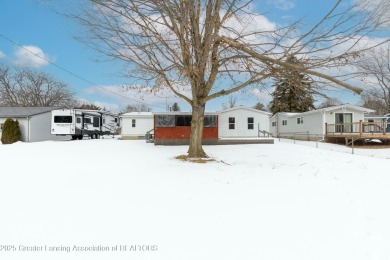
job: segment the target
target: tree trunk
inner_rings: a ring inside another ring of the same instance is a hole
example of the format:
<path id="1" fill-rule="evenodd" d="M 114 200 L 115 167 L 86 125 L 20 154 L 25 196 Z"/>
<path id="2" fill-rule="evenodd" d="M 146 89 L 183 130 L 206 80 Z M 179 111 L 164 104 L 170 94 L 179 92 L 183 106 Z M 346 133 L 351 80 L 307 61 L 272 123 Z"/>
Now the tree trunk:
<path id="1" fill-rule="evenodd" d="M 191 158 L 204 158 L 208 157 L 206 153 L 204 151 L 202 145 L 203 137 L 204 121 L 205 105 L 206 104 L 197 102 L 197 103 L 194 102 L 192 106 L 192 114 L 191 131 L 189 147 L 188 152 L 188 157 Z"/>

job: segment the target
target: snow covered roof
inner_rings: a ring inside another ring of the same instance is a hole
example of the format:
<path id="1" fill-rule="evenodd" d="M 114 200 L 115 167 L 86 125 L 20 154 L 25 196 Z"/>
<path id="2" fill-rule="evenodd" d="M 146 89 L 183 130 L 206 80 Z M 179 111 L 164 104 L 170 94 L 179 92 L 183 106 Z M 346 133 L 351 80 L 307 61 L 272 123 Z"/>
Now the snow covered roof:
<path id="1" fill-rule="evenodd" d="M 370 113 L 374 112 L 374 110 L 358 106 L 349 104 L 344 104 L 342 105 L 334 106 L 321 109 L 318 110 L 331 111 L 336 110 L 342 108 L 347 108 L 363 112 Z"/>
<path id="2" fill-rule="evenodd" d="M 22 118 L 31 116 L 44 113 L 49 112 L 56 109 L 60 109 L 62 107 L 0 107 L 0 117 L 4 118 L 9 117 L 18 118 Z"/>
<path id="3" fill-rule="evenodd" d="M 332 111 L 344 108 L 347 109 L 358 111 L 365 113 L 370 113 L 374 112 L 374 110 L 358 106 L 354 105 L 347 104 L 341 105 L 324 108 L 300 113 L 299 112 L 295 113 L 287 112 L 280 112 L 276 114 L 287 116 L 286 117 L 298 116 L 299 115 L 303 116 L 309 114 L 320 113 L 325 111 L 326 112 Z M 277 115 L 275 114 L 271 117 L 273 118 Z"/>
<path id="4" fill-rule="evenodd" d="M 366 118 L 389 118 L 390 116 L 390 114 L 386 115 L 379 115 L 371 114 L 367 114 L 363 116 Z"/>
<path id="5" fill-rule="evenodd" d="M 192 115 L 192 112 L 185 112 L 175 111 L 172 111 L 168 112 L 156 112 L 153 114 L 158 115 Z M 215 115 L 218 113 L 216 112 L 206 112 L 203 114 L 208 115 Z"/>
<path id="6" fill-rule="evenodd" d="M 271 113 L 264 111 L 248 107 L 244 106 L 239 106 L 237 107 L 230 108 L 222 110 L 221 110 L 217 112 L 219 114 L 232 111 L 236 110 L 245 109 L 243 110 L 248 110 L 250 111 L 259 113 L 267 115 L 271 115 Z"/>
<path id="7" fill-rule="evenodd" d="M 119 116 L 122 117 L 151 117 L 153 116 L 153 112 L 128 112 L 130 113 L 125 113 Z"/>

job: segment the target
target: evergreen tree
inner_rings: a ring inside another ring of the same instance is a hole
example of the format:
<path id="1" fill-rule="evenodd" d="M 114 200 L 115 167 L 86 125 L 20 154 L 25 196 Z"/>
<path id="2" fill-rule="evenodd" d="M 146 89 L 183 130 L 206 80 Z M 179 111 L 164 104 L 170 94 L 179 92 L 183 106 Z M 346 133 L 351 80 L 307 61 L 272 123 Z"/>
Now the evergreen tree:
<path id="1" fill-rule="evenodd" d="M 181 110 L 177 102 L 175 102 L 172 107 L 172 109 L 171 107 L 172 111 L 180 111 Z"/>
<path id="2" fill-rule="evenodd" d="M 305 112 L 310 110 L 315 109 L 314 104 L 314 100 L 312 95 L 313 83 L 312 79 L 306 75 L 300 72 L 289 69 L 283 69 L 277 73 L 274 86 L 275 86 L 275 90 L 272 94 L 273 98 L 270 109 L 273 114 L 280 112 Z M 299 62 L 293 55 L 287 59 L 287 62 L 294 63 L 298 64 Z"/>
<path id="3" fill-rule="evenodd" d="M 11 144 L 21 140 L 21 133 L 19 123 L 17 120 L 15 121 L 9 118 L 4 122 L 4 123 L 2 131 L 1 140 L 2 143 L 5 144 Z"/>

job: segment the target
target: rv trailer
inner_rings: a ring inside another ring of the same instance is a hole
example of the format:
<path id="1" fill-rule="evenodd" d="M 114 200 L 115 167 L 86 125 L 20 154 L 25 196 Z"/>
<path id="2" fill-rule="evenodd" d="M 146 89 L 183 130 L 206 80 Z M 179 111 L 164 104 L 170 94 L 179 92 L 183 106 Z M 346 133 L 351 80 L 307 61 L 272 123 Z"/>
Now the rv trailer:
<path id="1" fill-rule="evenodd" d="M 99 138 L 103 135 L 112 135 L 117 134 L 119 126 L 119 116 L 106 111 L 93 110 L 77 109 L 60 109 L 52 111 L 51 128 L 51 134 L 56 135 L 71 135 L 73 140 L 77 139 L 81 140 L 84 136 L 88 136 L 92 139 Z"/>

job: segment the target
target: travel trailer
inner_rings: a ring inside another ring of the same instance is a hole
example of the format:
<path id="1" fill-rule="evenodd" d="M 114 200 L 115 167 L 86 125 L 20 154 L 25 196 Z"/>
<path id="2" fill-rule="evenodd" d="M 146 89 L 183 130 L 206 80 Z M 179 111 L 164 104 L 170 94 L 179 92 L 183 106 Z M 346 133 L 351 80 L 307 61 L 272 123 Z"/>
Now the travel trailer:
<path id="1" fill-rule="evenodd" d="M 112 135 L 117 134 L 120 125 L 118 116 L 109 112 L 105 111 L 94 110 L 76 109 L 59 109 L 52 111 L 51 128 L 51 134 L 56 135 L 71 135 L 73 140 L 77 139 L 81 140 L 84 136 L 88 136 L 92 139 L 96 139 L 103 135 Z"/>

